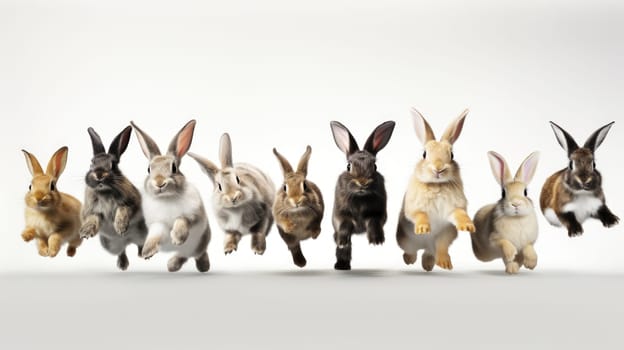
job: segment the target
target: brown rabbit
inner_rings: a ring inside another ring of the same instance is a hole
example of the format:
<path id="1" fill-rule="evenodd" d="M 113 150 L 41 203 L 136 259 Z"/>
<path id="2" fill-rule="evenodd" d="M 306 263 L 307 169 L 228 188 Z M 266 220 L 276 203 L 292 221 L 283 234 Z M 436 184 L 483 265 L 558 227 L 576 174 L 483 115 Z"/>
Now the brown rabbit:
<path id="1" fill-rule="evenodd" d="M 273 152 L 278 159 L 284 175 L 284 181 L 282 188 L 278 190 L 273 207 L 273 212 L 280 235 L 288 247 L 292 255 L 294 264 L 303 268 L 306 264 L 306 260 L 301 250 L 300 241 L 311 238 L 316 239 L 321 231 L 321 225 L 324 209 L 324 203 L 320 189 L 312 182 L 306 179 L 308 164 L 311 153 L 311 147 L 307 146 L 306 150 L 300 160 L 296 172 L 289 163 L 274 147 Z"/>
<path id="2" fill-rule="evenodd" d="M 57 182 L 66 165 L 68 151 L 68 147 L 63 147 L 54 153 L 47 166 L 45 174 L 35 156 L 23 150 L 29 170 L 33 177 L 25 198 L 26 207 L 25 212 L 25 220 L 26 226 L 21 235 L 25 242 L 29 242 L 36 238 L 38 251 L 41 256 L 55 257 L 61 249 L 62 244 L 68 242 L 67 255 L 71 257 L 75 255 L 77 247 L 81 244 L 82 240 L 79 236 L 78 231 L 81 225 L 80 215 L 81 203 L 75 198 L 70 195 L 59 192 L 57 188 Z"/>

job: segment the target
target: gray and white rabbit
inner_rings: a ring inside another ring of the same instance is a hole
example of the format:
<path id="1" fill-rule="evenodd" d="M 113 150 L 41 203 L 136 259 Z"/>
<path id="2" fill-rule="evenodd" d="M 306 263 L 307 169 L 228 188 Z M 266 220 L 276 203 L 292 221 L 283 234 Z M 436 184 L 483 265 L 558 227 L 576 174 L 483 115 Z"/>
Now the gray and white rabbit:
<path id="1" fill-rule="evenodd" d="M 214 163 L 196 154 L 188 153 L 191 157 L 195 159 L 214 184 L 213 201 L 213 208 L 219 225 L 225 232 L 224 253 L 229 254 L 237 250 L 239 241 L 243 235 L 251 234 L 251 247 L 255 254 L 262 255 L 266 248 L 266 238 L 273 224 L 272 207 L 275 196 L 275 186 L 269 176 L 257 168 L 249 164 L 241 163 L 234 164 L 232 158 L 232 147 L 229 135 L 225 133 L 221 136 L 219 152 L 221 168 L 217 167 Z"/>
<path id="2" fill-rule="evenodd" d="M 107 153 L 100 137 L 92 127 L 87 129 L 92 142 L 93 153 L 90 168 L 85 177 L 86 186 L 84 204 L 82 208 L 83 223 L 79 232 L 81 238 L 89 238 L 99 233 L 101 245 L 108 252 L 117 256 L 117 265 L 120 270 L 127 270 L 129 263 L 125 249 L 130 244 L 136 244 L 140 256 L 147 234 L 141 203 L 141 196 L 139 190 L 124 176 L 119 167 L 120 158 L 127 148 L 131 135 L 132 129 L 129 125 L 113 140 Z"/>
<path id="3" fill-rule="evenodd" d="M 336 245 L 336 261 L 334 268 L 338 270 L 350 270 L 352 249 L 351 242 L 351 235 L 366 232 L 370 244 L 377 245 L 383 244 L 385 240 L 383 227 L 387 219 L 387 197 L 384 177 L 377 171 L 376 160 L 376 154 L 386 146 L 390 139 L 396 123 L 388 120 L 376 127 L 367 140 L 362 151 L 350 131 L 342 124 L 334 120 L 330 124 L 336 145 L 346 155 L 347 161 L 346 171 L 342 172 L 338 178 L 335 190 L 335 196 L 332 221 L 335 232 L 334 237 Z"/>
<path id="4" fill-rule="evenodd" d="M 471 236 L 473 251 L 478 260 L 485 261 L 490 261 L 497 258 L 502 258 L 505 265 L 505 269 L 508 274 L 516 274 L 522 265 L 533 270 L 537 264 L 537 255 L 534 248 L 534 244 L 538 237 L 538 227 L 537 218 L 533 204 L 528 195 L 527 187 L 535 173 L 539 156 L 537 152 L 530 154 L 522 163 L 513 177 L 505 159 L 498 153 L 491 151 L 488 156 L 492 172 L 502 191 L 502 198 L 496 203 L 483 206 L 475 215 L 474 222 L 476 230 Z"/>
<path id="5" fill-rule="evenodd" d="M 180 270 L 184 263 L 190 258 L 195 258 L 197 271 L 204 272 L 209 271 L 210 265 L 207 249 L 211 236 L 210 228 L 204 205 L 197 189 L 191 184 L 186 181 L 186 177 L 180 172 L 180 164 L 183 157 L 188 151 L 191 145 L 196 120 L 191 120 L 179 131 L 170 143 L 167 154 L 162 155 L 156 143 L 143 131 L 135 123 L 131 122 L 138 138 L 143 152 L 149 160 L 148 175 L 144 183 L 143 207 L 148 231 L 148 237 L 143 249 L 142 256 L 147 259 L 151 257 L 159 251 L 171 251 L 176 253 L 168 262 L 168 270 L 172 272 Z"/>

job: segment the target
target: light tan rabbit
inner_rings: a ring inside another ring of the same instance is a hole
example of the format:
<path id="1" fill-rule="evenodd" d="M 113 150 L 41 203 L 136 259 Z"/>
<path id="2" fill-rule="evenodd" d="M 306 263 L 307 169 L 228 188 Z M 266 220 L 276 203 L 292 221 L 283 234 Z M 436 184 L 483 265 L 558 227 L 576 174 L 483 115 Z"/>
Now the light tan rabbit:
<path id="1" fill-rule="evenodd" d="M 476 232 L 471 234 L 473 252 L 480 261 L 490 261 L 497 258 L 503 258 L 507 274 L 516 274 L 522 265 L 533 270 L 537 264 L 537 256 L 533 246 L 538 236 L 538 227 L 536 215 L 531 199 L 528 197 L 527 186 L 534 176 L 538 161 L 539 155 L 536 151 L 529 155 L 520 166 L 513 178 L 506 162 L 502 156 L 495 152 L 487 152 L 492 172 L 502 189 L 502 198 L 496 203 L 485 206 L 478 211 L 474 218 Z"/>
<path id="2" fill-rule="evenodd" d="M 68 242 L 67 255 L 71 257 L 75 255 L 76 249 L 82 241 L 78 233 L 81 223 L 80 215 L 81 207 L 80 201 L 68 194 L 59 192 L 57 188 L 57 182 L 66 165 L 68 151 L 68 147 L 62 147 L 54 153 L 49 162 L 45 174 L 35 156 L 24 150 L 23 151 L 29 170 L 33 177 L 25 198 L 26 207 L 25 212 L 25 228 L 21 235 L 25 242 L 29 242 L 36 239 L 39 254 L 42 256 L 55 257 L 61 249 L 61 245 Z"/>
<path id="3" fill-rule="evenodd" d="M 423 270 L 431 271 L 435 264 L 444 269 L 452 269 L 452 262 L 447 250 L 457 236 L 457 230 L 475 232 L 474 225 L 467 213 L 467 201 L 465 197 L 459 167 L 455 161 L 452 148 L 461 133 L 468 110 L 463 111 L 460 116 L 451 123 L 439 141 L 436 141 L 433 131 L 425 119 L 415 108 L 411 110 L 417 136 L 423 144 L 425 150 L 422 158 L 418 163 L 408 185 L 399 219 L 397 231 L 397 242 L 404 251 L 403 257 L 406 264 L 415 264 L 419 250 L 424 250 L 422 261 Z"/>

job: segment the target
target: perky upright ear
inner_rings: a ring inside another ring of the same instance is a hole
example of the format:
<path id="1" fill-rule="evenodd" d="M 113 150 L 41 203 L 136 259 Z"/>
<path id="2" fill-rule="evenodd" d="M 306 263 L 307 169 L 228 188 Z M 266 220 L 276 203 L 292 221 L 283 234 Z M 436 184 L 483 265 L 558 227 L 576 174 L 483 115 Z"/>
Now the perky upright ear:
<path id="1" fill-rule="evenodd" d="M 276 148 L 273 148 L 273 152 L 276 157 L 277 158 L 283 173 L 285 175 L 289 174 L 293 172 L 293 169 L 291 165 L 286 158 L 277 151 Z"/>
<path id="2" fill-rule="evenodd" d="M 453 145 L 459 137 L 463 128 L 464 122 L 466 117 L 470 110 L 466 109 L 447 127 L 447 128 L 442 136 L 441 141 L 447 141 Z"/>
<path id="3" fill-rule="evenodd" d="M 187 153 L 190 148 L 192 142 L 196 120 L 191 120 L 186 123 L 174 137 L 170 143 L 168 150 L 168 153 L 174 156 L 180 161 L 183 156 Z"/>
<path id="4" fill-rule="evenodd" d="M 356 152 L 359 151 L 359 147 L 353 136 L 348 129 L 344 125 L 337 121 L 331 121 L 330 125 L 335 143 L 338 147 L 347 157 Z"/>
<path id="5" fill-rule="evenodd" d="M 569 155 L 573 152 L 579 148 L 578 145 L 571 135 L 555 123 L 550 120 L 551 127 L 555 134 L 557 140 L 560 145 Z"/>
<path id="6" fill-rule="evenodd" d="M 38 175 L 42 175 L 43 173 L 42 167 L 36 157 L 32 154 L 22 149 L 22 151 L 25 157 L 29 171 L 33 177 Z"/>
<path id="7" fill-rule="evenodd" d="M 58 179 L 64 170 L 66 165 L 68 152 L 68 147 L 64 146 L 55 152 L 51 158 L 47 166 L 46 174 L 56 179 Z"/>
<path id="8" fill-rule="evenodd" d="M 126 150 L 128 146 L 131 134 L 132 128 L 131 126 L 127 126 L 121 133 L 117 135 L 111 143 L 109 147 L 108 153 L 115 156 L 119 160 L 121 156 Z"/>
<path id="9" fill-rule="evenodd" d="M 142 150 L 145 156 L 149 159 L 153 158 L 153 157 L 161 155 L 161 153 L 157 145 L 152 138 L 148 135 L 142 130 L 131 120 L 131 124 L 134 130 Z"/>
<path id="10" fill-rule="evenodd" d="M 297 171 L 305 176 L 307 176 L 308 164 L 311 154 L 312 151 L 311 146 L 307 145 L 306 150 L 300 159 L 297 167 Z"/>
<path id="11" fill-rule="evenodd" d="M 529 184 L 533 178 L 535 174 L 539 158 L 539 152 L 533 152 L 524 160 L 518 169 L 515 176 L 514 180 L 521 182 L 525 184 Z"/>
<path id="12" fill-rule="evenodd" d="M 394 129 L 395 125 L 395 121 L 386 121 L 375 128 L 375 129 L 371 134 L 364 145 L 364 149 L 374 155 L 375 155 L 387 145 L 390 139 Z"/>
<path id="13" fill-rule="evenodd" d="M 433 131 L 429 124 L 421 113 L 415 108 L 411 108 L 410 112 L 412 116 L 414 128 L 417 136 L 423 145 L 430 141 L 435 141 L 435 136 Z"/>
<path id="14" fill-rule="evenodd" d="M 512 179 L 510 170 L 504 158 L 499 154 L 493 151 L 488 152 L 488 157 L 492 173 L 497 181 L 501 187 L 504 187 L 506 183 L 510 182 Z"/>
<path id="15" fill-rule="evenodd" d="M 587 140 L 584 145 L 585 148 L 589 148 L 593 153 L 601 145 L 614 122 L 612 122 L 603 126 L 594 132 Z"/>
<path id="16" fill-rule="evenodd" d="M 89 135 L 91 140 L 93 152 L 94 155 L 105 153 L 105 148 L 100 137 L 95 130 L 91 127 L 89 127 L 88 130 Z"/>
<path id="17" fill-rule="evenodd" d="M 230 137 L 228 133 L 224 133 L 221 137 L 220 141 L 219 152 L 219 156 L 222 168 L 231 167 L 233 166 L 232 149 L 232 145 Z"/>
<path id="18" fill-rule="evenodd" d="M 203 172 L 207 174 L 213 183 L 215 182 L 215 178 L 217 173 L 218 173 L 219 169 L 216 165 L 207 159 L 200 156 L 194 153 L 190 152 L 189 151 L 188 155 L 195 160 L 196 160 Z"/>

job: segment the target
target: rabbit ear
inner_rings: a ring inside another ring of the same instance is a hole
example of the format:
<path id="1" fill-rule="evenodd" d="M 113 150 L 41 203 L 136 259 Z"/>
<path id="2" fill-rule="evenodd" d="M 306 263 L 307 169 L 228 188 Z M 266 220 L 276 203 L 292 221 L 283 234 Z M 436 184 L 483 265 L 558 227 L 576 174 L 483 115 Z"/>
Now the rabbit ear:
<path id="1" fill-rule="evenodd" d="M 394 129 L 395 125 L 395 121 L 386 121 L 378 126 L 372 133 L 367 140 L 364 146 L 364 149 L 374 155 L 375 155 L 386 146 L 390 139 Z"/>
<path id="2" fill-rule="evenodd" d="M 105 148 L 100 137 L 95 130 L 91 127 L 90 128 L 89 126 L 88 131 L 91 141 L 94 155 L 105 153 Z"/>
<path id="3" fill-rule="evenodd" d="M 131 120 L 131 124 L 137 136 L 140 145 L 143 152 L 145 156 L 149 159 L 153 158 L 155 156 L 162 155 L 157 145 L 149 135 L 148 135 L 142 130 Z"/>
<path id="4" fill-rule="evenodd" d="M 333 120 L 330 124 L 334 140 L 339 149 L 348 156 L 358 151 L 359 151 L 359 147 L 353 136 L 347 128 L 341 123 Z"/>
<path id="5" fill-rule="evenodd" d="M 68 151 L 68 147 L 64 146 L 55 152 L 51 158 L 47 166 L 46 174 L 56 179 L 60 177 L 65 168 L 67 160 Z"/>
<path id="6" fill-rule="evenodd" d="M 585 148 L 589 148 L 593 153 L 601 145 L 614 122 L 612 122 L 595 131 L 587 140 L 584 145 Z"/>
<path id="7" fill-rule="evenodd" d="M 501 187 L 504 187 L 506 183 L 512 181 L 511 173 L 506 161 L 501 155 L 493 151 L 488 152 L 488 157 L 491 169 L 494 176 L 497 181 Z"/>
<path id="8" fill-rule="evenodd" d="M 300 160 L 297 167 L 297 171 L 305 176 L 307 176 L 308 163 L 312 152 L 311 146 L 307 145 L 306 150 L 300 159 Z"/>
<path id="9" fill-rule="evenodd" d="M 447 141 L 453 145 L 459 137 L 463 128 L 464 122 L 469 110 L 465 109 L 447 128 L 442 136 L 441 141 Z"/>
<path id="10" fill-rule="evenodd" d="M 285 157 L 279 153 L 276 149 L 277 148 L 273 148 L 273 152 L 274 154 L 277 158 L 279 162 L 284 175 L 288 174 L 293 172 L 293 169 L 291 165 Z"/>
<path id="11" fill-rule="evenodd" d="M 216 165 L 207 159 L 202 157 L 201 156 L 191 152 L 189 152 L 188 155 L 195 160 L 196 160 L 203 172 L 207 174 L 213 183 L 215 182 L 215 178 L 217 173 L 218 173 L 219 169 Z"/>
<path id="12" fill-rule="evenodd" d="M 533 152 L 525 159 L 518 169 L 515 176 L 514 180 L 517 181 L 522 182 L 526 184 L 530 183 L 532 179 L 535 174 L 539 158 L 539 152 Z"/>
<path id="13" fill-rule="evenodd" d="M 579 148 L 578 145 L 571 135 L 555 123 L 550 121 L 551 126 L 554 132 L 558 142 L 560 145 L 569 155 L 573 152 Z"/>
<path id="14" fill-rule="evenodd" d="M 224 133 L 220 140 L 219 155 L 222 168 L 231 167 L 233 166 L 232 150 L 232 146 L 230 137 L 228 133 Z"/>
<path id="15" fill-rule="evenodd" d="M 410 113 L 411 111 L 415 131 L 418 138 L 423 145 L 430 141 L 435 140 L 435 136 L 432 129 L 422 114 L 415 108 L 411 108 Z"/>
<path id="16" fill-rule="evenodd" d="M 108 153 L 116 156 L 119 161 L 121 156 L 126 150 L 131 136 L 131 132 L 132 128 L 131 126 L 127 126 L 121 133 L 117 135 L 111 143 L 109 148 Z"/>
<path id="17" fill-rule="evenodd" d="M 42 175 L 43 173 L 42 167 L 36 157 L 32 154 L 22 149 L 22 153 L 23 152 L 30 172 L 33 177 L 38 175 Z"/>
<path id="18" fill-rule="evenodd" d="M 190 120 L 175 136 L 171 142 L 168 149 L 168 153 L 174 156 L 179 160 L 187 153 L 190 148 L 192 142 L 196 120 Z"/>

